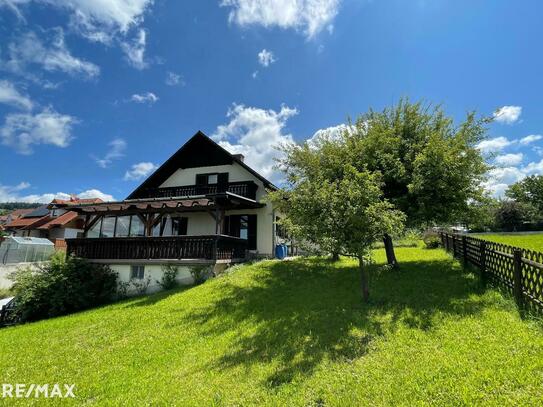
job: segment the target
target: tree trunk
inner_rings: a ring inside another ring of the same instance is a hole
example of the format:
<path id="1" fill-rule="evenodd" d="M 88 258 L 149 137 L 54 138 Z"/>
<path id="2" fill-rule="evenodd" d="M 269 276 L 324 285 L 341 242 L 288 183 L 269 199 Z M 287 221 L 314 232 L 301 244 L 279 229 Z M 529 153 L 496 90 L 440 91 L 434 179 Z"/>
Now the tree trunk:
<path id="1" fill-rule="evenodd" d="M 362 298 L 363 302 L 368 302 L 369 298 L 369 277 L 367 268 L 364 266 L 362 257 L 359 257 L 359 266 L 361 281 L 361 290 Z"/>
<path id="2" fill-rule="evenodd" d="M 339 261 L 339 253 L 335 252 L 332 252 L 331 259 L 331 261 L 335 261 L 333 262 Z"/>
<path id="3" fill-rule="evenodd" d="M 389 234 L 385 234 L 383 240 L 388 264 L 394 267 L 395 268 L 399 268 L 399 265 L 396 258 L 394 250 L 393 242 L 391 237 Z"/>

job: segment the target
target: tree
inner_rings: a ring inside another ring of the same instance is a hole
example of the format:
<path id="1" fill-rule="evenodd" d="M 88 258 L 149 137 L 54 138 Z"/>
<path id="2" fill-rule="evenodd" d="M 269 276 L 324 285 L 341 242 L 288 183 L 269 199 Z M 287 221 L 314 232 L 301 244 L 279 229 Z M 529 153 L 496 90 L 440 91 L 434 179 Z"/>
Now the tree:
<path id="1" fill-rule="evenodd" d="M 499 228 L 508 231 L 516 231 L 522 228 L 525 223 L 533 222 L 537 211 L 535 207 L 528 203 L 514 201 L 512 200 L 505 200 L 500 202 L 500 204 L 496 212 L 496 223 Z"/>
<path id="2" fill-rule="evenodd" d="M 367 302 L 369 295 L 369 282 L 368 273 L 364 263 L 370 253 L 371 246 L 379 236 L 401 228 L 404 218 L 402 213 L 394 209 L 390 203 L 383 199 L 379 174 L 358 170 L 348 163 L 336 167 L 337 172 L 331 173 L 328 167 L 314 167 L 311 163 L 325 158 L 324 153 L 326 149 L 312 150 L 296 145 L 290 145 L 286 150 L 287 156 L 291 159 L 290 163 L 299 162 L 298 166 L 285 168 L 291 187 L 288 189 L 271 193 L 271 198 L 281 212 L 287 215 L 284 225 L 294 237 L 316 245 L 321 249 L 329 252 L 352 256 L 358 259 L 361 281 L 362 299 Z M 305 172 L 313 167 L 315 171 Z"/>
<path id="3" fill-rule="evenodd" d="M 496 215 L 497 211 L 500 206 L 500 202 L 496 199 L 488 195 L 484 195 L 480 200 L 473 200 L 468 203 L 467 211 L 462 212 L 458 217 L 468 230 L 477 231 L 483 232 L 495 229 L 496 225 Z"/>
<path id="4" fill-rule="evenodd" d="M 543 213 L 543 175 L 533 175 L 525 178 L 509 187 L 506 192 L 506 196 L 518 202 L 529 204 L 537 208 L 541 215 Z"/>
<path id="5" fill-rule="evenodd" d="M 411 103 L 407 100 L 401 100 L 398 104 L 378 112 L 372 110 L 360 116 L 349 131 L 344 132 L 345 153 L 349 155 L 349 161 L 358 169 L 364 168 L 382 174 L 384 197 L 407 216 L 406 220 L 408 227 L 427 227 L 433 224 L 455 223 L 467 209 L 470 201 L 479 199 L 483 193 L 481 184 L 485 177 L 488 167 L 477 145 L 486 135 L 485 125 L 489 119 L 478 119 L 474 113 L 468 113 L 464 121 L 455 126 L 453 119 L 445 114 L 440 106 L 434 107 L 420 103 Z M 389 239 L 389 251 L 393 253 L 393 247 Z M 394 257 L 389 257 L 389 262 L 394 260 Z"/>

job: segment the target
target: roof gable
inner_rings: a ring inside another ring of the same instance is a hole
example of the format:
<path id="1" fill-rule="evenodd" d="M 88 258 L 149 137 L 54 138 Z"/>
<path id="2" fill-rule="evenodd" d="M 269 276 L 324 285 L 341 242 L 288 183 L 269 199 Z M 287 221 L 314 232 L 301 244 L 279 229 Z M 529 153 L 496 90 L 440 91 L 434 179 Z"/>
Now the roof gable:
<path id="1" fill-rule="evenodd" d="M 262 181 L 266 188 L 277 189 L 273 184 L 242 161 L 230 153 L 200 131 L 199 131 L 191 138 L 175 153 L 126 198 L 129 199 L 137 199 L 146 188 L 157 188 L 179 169 L 224 165 L 229 165 L 235 162 Z"/>

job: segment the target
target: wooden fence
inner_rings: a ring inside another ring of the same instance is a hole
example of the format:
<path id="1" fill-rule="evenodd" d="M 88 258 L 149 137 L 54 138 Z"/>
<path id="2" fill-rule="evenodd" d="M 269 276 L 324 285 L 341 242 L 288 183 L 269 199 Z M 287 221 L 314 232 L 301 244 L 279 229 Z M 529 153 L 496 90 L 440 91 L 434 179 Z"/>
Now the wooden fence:
<path id="1" fill-rule="evenodd" d="M 504 288 L 512 294 L 519 307 L 543 313 L 543 253 L 516 247 L 459 234 L 452 234 L 441 232 L 441 241 L 444 248 L 452 253 L 454 257 L 461 259 L 467 264 L 471 264 L 479 268 L 483 284 L 488 282 Z"/>

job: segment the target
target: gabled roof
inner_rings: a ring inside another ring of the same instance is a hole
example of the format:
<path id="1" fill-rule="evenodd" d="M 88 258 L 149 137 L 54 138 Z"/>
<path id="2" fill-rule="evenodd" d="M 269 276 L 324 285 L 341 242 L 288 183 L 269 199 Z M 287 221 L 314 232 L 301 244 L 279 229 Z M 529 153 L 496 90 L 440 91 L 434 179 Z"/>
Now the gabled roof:
<path id="1" fill-rule="evenodd" d="M 41 225 L 45 223 L 50 219 L 47 215 L 42 217 L 24 217 L 16 219 L 6 225 L 6 229 L 16 228 L 21 229 L 31 229 L 36 228 Z"/>
<path id="2" fill-rule="evenodd" d="M 35 208 L 29 208 L 25 209 L 17 209 L 12 211 L 5 216 L 11 216 L 12 219 L 15 219 L 20 217 L 35 210 Z"/>
<path id="3" fill-rule="evenodd" d="M 189 139 L 186 143 L 129 195 L 126 199 L 137 199 L 146 188 L 156 188 L 169 178 L 177 169 L 180 169 L 231 164 L 235 162 L 241 166 L 261 181 L 262 181 L 265 187 L 271 189 L 278 189 L 272 183 L 246 164 L 239 158 L 230 153 L 199 130 L 194 136 Z"/>
<path id="4" fill-rule="evenodd" d="M 77 219 L 78 215 L 76 212 L 72 211 L 68 211 L 60 216 L 53 218 L 46 223 L 38 227 L 38 229 L 50 229 L 54 227 L 61 227 L 76 219 Z"/>

